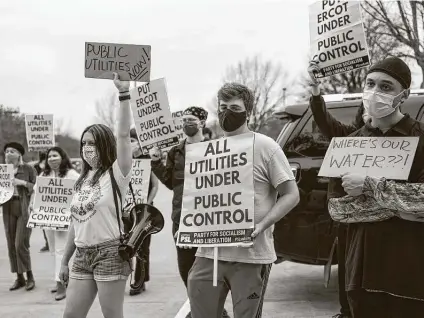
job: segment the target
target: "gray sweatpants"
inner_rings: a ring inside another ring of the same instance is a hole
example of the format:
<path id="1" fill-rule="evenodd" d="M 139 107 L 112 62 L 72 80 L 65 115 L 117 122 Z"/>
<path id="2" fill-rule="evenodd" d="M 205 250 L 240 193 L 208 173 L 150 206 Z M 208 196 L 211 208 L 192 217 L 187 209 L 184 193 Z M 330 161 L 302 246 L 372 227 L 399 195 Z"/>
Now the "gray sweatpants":
<path id="1" fill-rule="evenodd" d="M 197 257 L 190 271 L 188 281 L 188 294 L 190 302 L 191 314 L 193 318 L 221 318 L 227 294 L 231 290 L 233 305 L 234 318 L 257 318 L 261 317 L 263 300 L 272 264 L 250 264 L 246 263 L 218 261 L 218 269 L 217 286 L 213 287 L 213 260 L 201 257 Z"/>

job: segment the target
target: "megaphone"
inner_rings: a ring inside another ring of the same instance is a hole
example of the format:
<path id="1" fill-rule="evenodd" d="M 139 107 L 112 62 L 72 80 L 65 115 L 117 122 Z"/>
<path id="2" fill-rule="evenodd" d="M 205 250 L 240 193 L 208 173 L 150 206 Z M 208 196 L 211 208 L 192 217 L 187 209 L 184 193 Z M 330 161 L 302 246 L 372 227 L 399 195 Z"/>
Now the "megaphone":
<path id="1" fill-rule="evenodd" d="M 160 211 L 154 206 L 147 204 L 136 204 L 131 210 L 128 217 L 129 218 L 126 223 L 127 231 L 129 238 L 127 241 L 120 245 L 118 251 L 121 258 L 125 261 L 132 259 L 138 253 L 145 238 L 149 235 L 155 234 L 161 231 L 164 226 L 164 218 Z M 129 225 L 133 228 L 128 229 Z"/>

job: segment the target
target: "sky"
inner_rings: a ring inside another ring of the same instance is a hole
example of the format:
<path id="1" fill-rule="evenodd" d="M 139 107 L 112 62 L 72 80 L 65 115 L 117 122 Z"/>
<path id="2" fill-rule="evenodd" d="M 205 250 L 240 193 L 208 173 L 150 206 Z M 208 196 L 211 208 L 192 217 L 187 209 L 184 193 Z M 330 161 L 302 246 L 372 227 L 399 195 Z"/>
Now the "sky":
<path id="1" fill-rule="evenodd" d="M 307 68 L 309 44 L 308 5 L 315 1 L 305 0 L 140 0 L 67 0 L 15 0 L 0 2 L 0 59 L 1 63 L 0 80 L 0 104 L 10 107 L 17 107 L 24 113 L 46 113 L 54 115 L 57 122 L 61 122 L 65 131 L 78 139 L 86 126 L 99 121 L 96 117 L 95 102 L 105 98 L 116 90 L 111 80 L 84 78 L 84 42 L 97 42 L 151 45 L 152 51 L 151 79 L 165 77 L 171 111 L 181 110 L 191 105 L 206 106 L 212 99 L 221 85 L 223 76 L 228 66 L 256 55 L 280 63 L 289 75 L 288 92 Z"/>

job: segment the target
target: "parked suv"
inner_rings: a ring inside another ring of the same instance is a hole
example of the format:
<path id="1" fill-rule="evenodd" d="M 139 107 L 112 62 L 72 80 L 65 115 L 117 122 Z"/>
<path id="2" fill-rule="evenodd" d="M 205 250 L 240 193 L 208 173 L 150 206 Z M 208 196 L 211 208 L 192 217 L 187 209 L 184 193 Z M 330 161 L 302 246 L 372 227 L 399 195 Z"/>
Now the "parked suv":
<path id="1" fill-rule="evenodd" d="M 275 246 L 279 260 L 287 260 L 307 264 L 326 265 L 329 261 L 333 264 L 337 264 L 337 259 L 334 255 L 337 230 L 337 224 L 333 222 L 329 215 L 327 207 L 327 189 L 329 178 L 319 177 L 318 173 L 330 141 L 321 133 L 314 120 L 308 102 L 300 104 L 287 106 L 275 112 L 273 116 L 268 123 L 268 129 L 280 131 L 276 140 L 283 149 L 289 161 L 297 181 L 300 193 L 300 202 L 296 208 L 276 224 L 274 232 Z M 348 95 L 325 95 L 327 109 L 332 116 L 341 122 L 347 124 L 352 124 L 361 102 L 362 94 L 350 94 Z M 409 114 L 413 118 L 423 121 L 424 109 L 424 90 L 412 91 L 411 95 L 402 106 L 402 111 Z"/>

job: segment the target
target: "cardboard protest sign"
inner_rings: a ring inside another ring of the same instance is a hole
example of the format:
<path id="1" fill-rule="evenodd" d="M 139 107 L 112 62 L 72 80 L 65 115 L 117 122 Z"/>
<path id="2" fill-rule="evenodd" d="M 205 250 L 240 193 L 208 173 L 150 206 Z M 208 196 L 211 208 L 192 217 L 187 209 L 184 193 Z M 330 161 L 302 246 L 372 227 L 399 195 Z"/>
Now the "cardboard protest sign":
<path id="1" fill-rule="evenodd" d="M 29 228 L 38 228 L 54 230 L 68 230 L 71 221 L 70 206 L 74 191 L 74 185 L 77 180 L 71 179 L 44 177 L 37 177 L 33 207 L 33 211 L 30 216 L 27 226 Z"/>
<path id="2" fill-rule="evenodd" d="M 14 193 L 14 187 L 12 181 L 14 177 L 13 165 L 9 164 L 0 164 L 0 205 L 1 205 L 10 200 L 12 197 Z"/>
<path id="3" fill-rule="evenodd" d="M 227 246 L 252 245 L 251 235 L 254 227 L 254 196 L 253 173 L 253 144 L 254 136 L 252 132 L 240 135 L 204 142 L 186 145 L 184 192 L 177 245 L 200 246 Z"/>
<path id="4" fill-rule="evenodd" d="M 184 139 L 183 124 L 182 119 L 183 115 L 183 111 L 176 111 L 178 112 L 173 112 L 172 115 L 174 122 L 176 131 L 178 135 L 178 139 L 180 140 Z"/>
<path id="5" fill-rule="evenodd" d="M 385 177 L 386 179 L 403 180 L 407 180 L 414 158 L 419 138 L 417 137 L 336 137 L 332 139 L 327 151 L 318 175 L 328 177 L 338 177 L 347 172 L 374 177 Z"/>
<path id="6" fill-rule="evenodd" d="M 139 204 L 146 203 L 148 197 L 148 193 L 151 174 L 151 168 L 150 159 L 133 159 L 132 170 L 131 184 L 134 194 L 136 200 L 135 204 Z M 129 188 L 128 189 L 125 198 L 124 207 L 133 206 L 134 202 L 133 197 Z"/>
<path id="7" fill-rule="evenodd" d="M 55 139 L 53 123 L 53 115 L 49 114 L 39 114 L 35 115 L 25 115 L 26 134 L 27 138 L 28 147 L 28 151 L 35 151 L 42 152 L 47 150 L 55 145 Z"/>
<path id="8" fill-rule="evenodd" d="M 347 1 L 325 0 L 316 2 L 310 6 L 309 11 L 311 52 L 313 55 L 313 59 L 319 61 L 321 71 L 315 75 L 316 79 L 345 72 L 364 67 L 370 64 L 367 44 L 361 14 L 360 1 Z"/>
<path id="9" fill-rule="evenodd" d="M 131 90 L 131 101 L 130 101 L 136 129 L 140 145 L 144 153 L 147 153 L 151 148 L 155 146 L 161 149 L 169 147 L 178 144 L 178 137 L 174 122 L 170 111 L 168 98 L 166 88 L 165 80 L 162 78 L 150 82 L 144 85 L 135 88 Z"/>
<path id="10" fill-rule="evenodd" d="M 85 78 L 108 79 L 113 79 L 113 73 L 115 72 L 119 74 L 120 80 L 127 81 L 150 82 L 151 54 L 151 46 L 147 45 L 133 45 L 123 44 L 105 43 L 85 42 Z"/>

